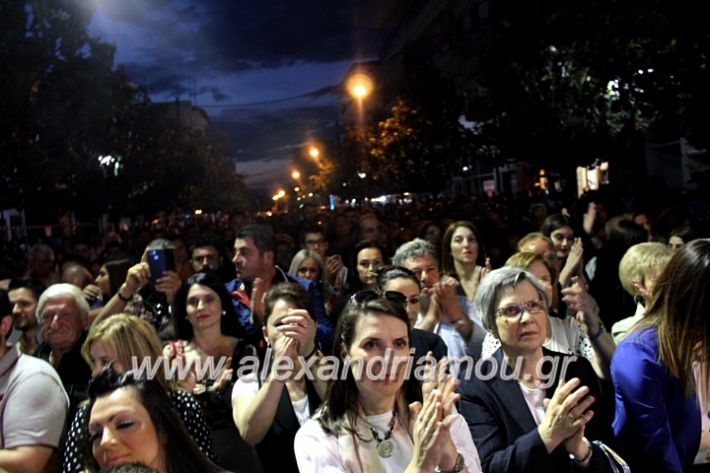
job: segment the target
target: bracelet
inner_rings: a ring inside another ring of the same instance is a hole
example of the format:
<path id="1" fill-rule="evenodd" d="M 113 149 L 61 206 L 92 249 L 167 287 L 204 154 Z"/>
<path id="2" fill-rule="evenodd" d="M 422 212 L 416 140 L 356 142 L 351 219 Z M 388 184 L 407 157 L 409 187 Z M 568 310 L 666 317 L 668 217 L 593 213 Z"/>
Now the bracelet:
<path id="1" fill-rule="evenodd" d="M 125 303 L 129 303 L 132 300 L 133 296 L 129 297 L 124 297 L 121 293 L 121 288 L 119 288 L 119 289 L 116 293 L 119 299 Z"/>
<path id="2" fill-rule="evenodd" d="M 589 441 L 586 437 L 582 437 L 583 441 L 587 446 L 588 448 L 588 451 L 586 455 L 581 459 L 577 459 L 574 455 L 570 453 L 569 456 L 572 461 L 579 464 L 587 462 L 591 456 L 593 452 L 592 444 Z"/>
<path id="3" fill-rule="evenodd" d="M 441 470 L 438 465 L 434 470 L 435 473 L 459 473 L 464 469 L 465 465 L 464 459 L 461 453 L 456 452 L 458 453 L 457 457 L 456 462 L 453 468 L 449 470 Z"/>
<path id="4" fill-rule="evenodd" d="M 595 334 L 589 336 L 590 340 L 590 341 L 594 341 L 598 339 L 606 330 L 604 325 L 602 321 L 598 330 Z"/>

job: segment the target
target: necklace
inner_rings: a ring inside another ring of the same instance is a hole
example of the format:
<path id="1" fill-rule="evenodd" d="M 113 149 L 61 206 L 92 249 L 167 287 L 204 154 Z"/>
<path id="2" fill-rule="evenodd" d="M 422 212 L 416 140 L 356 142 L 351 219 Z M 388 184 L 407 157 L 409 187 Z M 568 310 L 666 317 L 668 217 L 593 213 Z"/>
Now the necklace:
<path id="1" fill-rule="evenodd" d="M 391 439 L 395 424 L 397 412 L 393 409 L 393 414 L 389 424 L 389 429 L 381 439 L 376 430 L 372 426 L 368 424 L 369 427 L 372 433 L 373 437 L 377 444 L 377 451 L 379 456 L 383 458 L 388 458 L 392 455 L 394 447 L 394 443 Z"/>

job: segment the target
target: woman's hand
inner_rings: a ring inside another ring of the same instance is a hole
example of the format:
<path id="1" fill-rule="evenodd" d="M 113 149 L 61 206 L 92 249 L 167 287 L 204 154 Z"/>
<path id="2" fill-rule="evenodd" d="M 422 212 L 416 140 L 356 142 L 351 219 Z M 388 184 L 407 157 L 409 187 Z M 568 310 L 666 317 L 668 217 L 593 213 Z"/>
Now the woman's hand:
<path id="1" fill-rule="evenodd" d="M 599 316 L 599 308 L 595 299 L 588 293 L 586 288 L 577 277 L 573 277 L 571 286 L 562 290 L 563 295 L 562 299 L 567 305 L 569 311 L 574 314 L 578 321 L 586 325 L 588 333 L 597 333 L 600 328 L 601 320 Z"/>
<path id="2" fill-rule="evenodd" d="M 585 426 L 582 426 L 575 434 L 564 442 L 564 446 L 567 452 L 573 455 L 576 460 L 586 459 L 589 455 L 589 451 L 591 448 L 584 438 Z"/>
<path id="3" fill-rule="evenodd" d="M 586 411 L 595 400 L 592 396 L 588 396 L 589 388 L 585 386 L 577 388 L 581 382 L 579 378 L 573 378 L 566 382 L 561 381 L 551 399 L 544 399 L 545 413 L 543 421 L 538 428 L 539 433 L 549 453 L 573 436 L 590 421 L 593 416 L 593 411 Z"/>
<path id="4" fill-rule="evenodd" d="M 410 418 L 414 425 L 410 428 L 414 443 L 414 452 L 410 467 L 414 467 L 414 471 L 430 471 L 437 466 L 444 470 L 451 469 L 455 465 L 458 455 L 458 451 L 450 436 L 449 428 L 458 413 L 446 414 L 447 404 L 450 409 L 453 404 L 447 403 L 452 399 L 451 394 L 447 389 L 447 394 L 437 389 L 430 392 L 422 407 L 420 403 L 414 403 L 410 405 Z"/>
<path id="5" fill-rule="evenodd" d="M 562 287 L 566 287 L 570 285 L 570 280 L 574 281 L 573 275 L 577 275 L 582 274 L 583 252 L 583 246 L 581 238 L 575 238 L 568 255 L 564 266 L 560 272 L 560 283 Z M 582 283 L 586 285 L 586 281 Z"/>
<path id="6" fill-rule="evenodd" d="M 295 368 L 295 364 L 293 361 L 298 355 L 298 342 L 293 338 L 285 336 L 282 336 L 277 338 L 273 345 L 273 360 L 271 372 L 273 378 L 284 381 L 290 377 Z M 279 361 L 287 358 L 291 360 L 290 364 L 284 361 Z"/>
<path id="7" fill-rule="evenodd" d="M 275 328 L 286 337 L 290 337 L 296 341 L 298 345 L 297 354 L 303 356 L 309 355 L 314 349 L 314 342 L 317 326 L 305 309 L 288 309 L 287 316 L 281 319 L 281 325 Z"/>
<path id="8" fill-rule="evenodd" d="M 215 382 L 212 386 L 212 391 L 219 391 L 223 389 L 232 379 L 233 375 L 233 370 L 231 366 L 232 362 L 232 357 L 228 357 L 224 366 L 220 374 Z"/>
<path id="9" fill-rule="evenodd" d="M 133 296 L 137 291 L 148 283 L 150 279 L 150 270 L 148 264 L 145 262 L 141 262 L 128 269 L 125 282 L 119 290 L 123 298 L 127 299 Z"/>
<path id="10" fill-rule="evenodd" d="M 102 295 L 101 289 L 97 285 L 93 284 L 89 284 L 83 288 L 82 292 L 84 297 L 87 301 L 91 303 L 99 299 Z"/>

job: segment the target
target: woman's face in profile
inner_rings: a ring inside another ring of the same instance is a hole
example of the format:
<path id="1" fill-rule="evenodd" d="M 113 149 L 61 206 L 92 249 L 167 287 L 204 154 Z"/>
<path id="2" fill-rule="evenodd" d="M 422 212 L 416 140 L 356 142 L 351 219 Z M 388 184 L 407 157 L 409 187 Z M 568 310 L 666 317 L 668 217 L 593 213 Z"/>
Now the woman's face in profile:
<path id="1" fill-rule="evenodd" d="M 139 400 L 133 388 L 129 387 L 124 387 L 98 398 L 91 409 L 89 425 L 89 437 L 91 442 L 93 455 L 102 470 L 106 469 L 119 464 L 139 462 L 158 470 L 162 473 L 166 473 L 165 456 L 161 441 L 149 413 Z"/>

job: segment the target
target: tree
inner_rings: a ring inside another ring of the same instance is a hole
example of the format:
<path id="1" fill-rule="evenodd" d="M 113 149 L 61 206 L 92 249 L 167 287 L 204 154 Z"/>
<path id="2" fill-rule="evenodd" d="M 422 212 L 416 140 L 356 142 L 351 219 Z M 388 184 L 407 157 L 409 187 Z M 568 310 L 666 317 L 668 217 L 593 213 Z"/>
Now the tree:
<path id="1" fill-rule="evenodd" d="M 578 164 L 600 158 L 610 159 L 626 166 L 637 177 L 642 168 L 638 163 L 643 156 L 643 142 L 646 137 L 664 142 L 688 136 L 692 142 L 705 147 L 710 120 L 705 112 L 710 99 L 705 86 L 710 78 L 706 60 L 710 51 L 710 31 L 704 23 L 703 2 L 692 0 L 672 4 L 658 0 L 566 2 L 544 0 L 539 2 L 511 2 L 508 10 L 495 12 L 491 25 L 492 39 L 482 61 L 480 81 L 486 88 L 486 94 L 477 106 L 486 109 L 490 118 L 484 132 L 494 140 L 502 157 L 508 159 L 523 159 L 568 170 Z"/>
<path id="2" fill-rule="evenodd" d="M 73 210 L 91 218 L 109 206 L 130 210 L 164 209 L 191 198 L 204 207 L 215 205 L 221 200 L 205 191 L 197 193 L 194 187 L 220 181 L 218 188 L 239 187 L 241 183 L 232 166 L 217 159 L 202 134 L 181 127 L 152 106 L 146 90 L 128 81 L 121 67 L 113 68 L 114 47 L 86 33 L 93 12 L 87 3 L 74 0 L 26 0 L 0 3 L 0 111 L 0 154 L 0 208 L 24 207 L 31 218 L 44 221 L 55 216 L 61 210 Z M 224 204 L 243 206 L 245 201 L 228 192 Z M 217 181 L 199 181 L 210 174 Z"/>
<path id="3" fill-rule="evenodd" d="M 360 169 L 375 188 L 368 191 L 377 193 L 440 191 L 457 171 L 471 150 L 471 136 L 458 122 L 462 106 L 452 84 L 444 79 L 432 68 L 424 63 L 410 50 L 405 56 L 403 79 L 396 86 L 396 98 L 384 116 L 371 125 L 349 127 L 346 136 L 347 146 L 354 150 L 362 149 L 364 154 L 359 162 Z"/>

